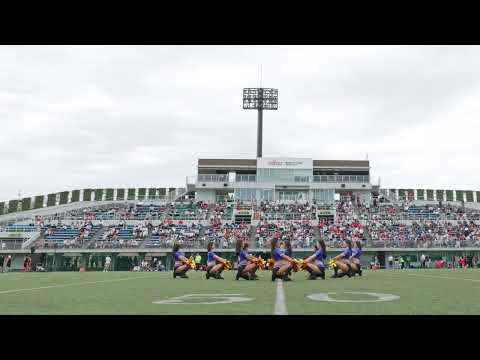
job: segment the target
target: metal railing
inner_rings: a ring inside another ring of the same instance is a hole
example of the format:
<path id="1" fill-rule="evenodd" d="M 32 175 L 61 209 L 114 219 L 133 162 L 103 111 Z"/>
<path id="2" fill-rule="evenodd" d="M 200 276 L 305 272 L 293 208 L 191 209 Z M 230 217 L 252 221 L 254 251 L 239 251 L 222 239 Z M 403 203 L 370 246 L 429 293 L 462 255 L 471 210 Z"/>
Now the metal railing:
<path id="1" fill-rule="evenodd" d="M 24 242 L 24 240 L 20 239 L 10 240 L 0 239 L 0 250 L 20 250 L 22 249 L 22 245 Z"/>
<path id="2" fill-rule="evenodd" d="M 315 175 L 313 176 L 294 176 L 293 182 L 306 183 L 316 182 L 333 183 L 369 183 L 369 175 Z M 226 174 L 200 174 L 196 177 L 187 177 L 187 183 L 192 184 L 194 181 L 199 182 L 229 182 L 229 176 Z M 237 174 L 235 177 L 235 182 L 257 182 L 257 178 L 256 175 L 250 174 Z"/>
<path id="3" fill-rule="evenodd" d="M 357 216 L 362 220 L 369 221 L 374 220 L 383 221 L 387 220 L 394 221 L 440 221 L 444 222 L 449 221 L 480 221 L 480 214 L 467 214 L 463 217 L 459 215 L 452 214 L 448 215 L 447 214 L 429 213 L 418 214 L 400 213 L 391 214 L 385 213 L 361 213 Z"/>
<path id="4" fill-rule="evenodd" d="M 197 178 L 197 181 L 200 182 L 228 182 L 229 180 L 229 176 L 225 174 L 199 174 Z"/>
<path id="5" fill-rule="evenodd" d="M 313 182 L 339 183 L 368 183 L 369 181 L 369 175 L 314 175 L 313 178 Z"/>
<path id="6" fill-rule="evenodd" d="M 265 213 L 262 215 L 260 215 L 260 220 L 263 221 L 268 221 L 273 220 L 271 221 L 280 220 L 299 220 L 297 221 L 306 220 L 315 220 L 316 218 L 316 214 L 314 213 L 300 214 L 302 213 L 293 213 L 290 212 L 286 213 Z"/>
<path id="7" fill-rule="evenodd" d="M 237 182 L 256 182 L 256 175 L 246 174 L 237 174 L 235 180 Z"/>
<path id="8" fill-rule="evenodd" d="M 294 182 L 309 183 L 311 178 L 312 177 L 306 176 L 294 176 Z"/>

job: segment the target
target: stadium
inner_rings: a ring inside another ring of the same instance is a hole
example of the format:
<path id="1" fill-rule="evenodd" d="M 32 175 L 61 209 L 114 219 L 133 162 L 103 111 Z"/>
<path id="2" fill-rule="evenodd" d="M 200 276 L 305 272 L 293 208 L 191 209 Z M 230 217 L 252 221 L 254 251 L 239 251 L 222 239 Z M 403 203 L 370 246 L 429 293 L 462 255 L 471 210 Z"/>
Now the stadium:
<path id="1" fill-rule="evenodd" d="M 263 110 L 277 110 L 278 96 L 276 89 L 244 89 L 244 108 L 258 110 L 257 158 L 199 158 L 193 176 L 186 174 L 185 186 L 165 188 L 125 188 L 59 189 L 59 192 L 0 202 L 0 241 L 1 245 L 0 310 L 1 314 L 211 314 L 213 310 L 219 314 L 480 314 L 480 306 L 475 300 L 480 293 L 474 282 L 480 282 L 480 191 L 448 189 L 385 189 L 371 181 L 369 160 L 337 160 L 289 157 L 262 157 L 262 132 Z M 324 240 L 329 259 L 341 253 L 346 241 L 360 242 L 362 250 L 360 264 L 364 274 L 331 279 L 335 266 L 326 266 L 326 278 L 308 282 L 307 272 L 300 269 L 291 273 L 291 282 L 271 281 L 269 268 L 259 269 L 256 281 L 235 280 L 238 263 L 237 241 L 248 243 L 250 253 L 265 260 L 270 259 L 272 242 L 289 240 L 292 248 L 292 257 L 301 261 L 311 256 L 318 241 Z M 204 278 L 208 245 L 215 243 L 216 255 L 231 262 L 232 269 L 223 271 L 224 280 Z M 171 275 L 174 268 L 173 246 L 179 244 L 185 257 L 200 259 L 188 273 L 189 279 L 176 279 Z"/>

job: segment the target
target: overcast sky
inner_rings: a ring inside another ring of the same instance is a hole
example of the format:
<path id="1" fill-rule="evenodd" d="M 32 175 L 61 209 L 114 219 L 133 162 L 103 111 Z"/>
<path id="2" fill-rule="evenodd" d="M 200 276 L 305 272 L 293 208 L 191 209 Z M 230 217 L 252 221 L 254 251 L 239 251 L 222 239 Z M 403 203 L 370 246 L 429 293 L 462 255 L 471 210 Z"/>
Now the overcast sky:
<path id="1" fill-rule="evenodd" d="M 135 46 L 0 46 L 0 200 L 16 199 L 19 190 L 26 196 L 93 187 L 184 187 L 186 176 L 194 176 L 198 157 L 254 158 L 256 154 L 256 111 L 242 110 L 242 88 L 259 86 L 259 65 L 263 63 L 263 86 L 279 88 L 279 110 L 264 112 L 263 156 L 294 157 L 309 157 L 319 159 L 370 159 L 373 183 L 380 177 L 382 187 L 480 190 L 479 140 L 480 132 L 480 46 Z"/>

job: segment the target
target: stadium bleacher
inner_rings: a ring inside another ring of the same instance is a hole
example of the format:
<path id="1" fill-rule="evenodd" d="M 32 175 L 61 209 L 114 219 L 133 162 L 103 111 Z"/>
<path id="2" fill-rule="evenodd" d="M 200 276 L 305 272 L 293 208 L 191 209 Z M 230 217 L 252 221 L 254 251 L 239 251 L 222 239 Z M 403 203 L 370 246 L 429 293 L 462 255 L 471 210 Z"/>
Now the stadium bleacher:
<path id="1" fill-rule="evenodd" d="M 115 248 L 170 248 L 176 241 L 186 248 L 206 248 L 208 241 L 214 241 L 219 249 L 234 249 L 237 238 L 251 241 L 251 246 L 267 248 L 274 237 L 291 241 L 293 248 L 311 248 L 316 240 L 324 239 L 329 248 L 338 248 L 344 240 L 361 240 L 365 247 L 384 248 L 436 248 L 449 247 L 453 248 L 480 247 L 480 209 L 465 208 L 460 206 L 410 203 L 405 201 L 370 204 L 363 204 L 344 198 L 330 206 L 333 216 L 328 220 L 317 215 L 317 204 L 264 202 L 246 204 L 221 201 L 210 205 L 203 202 L 185 202 L 157 204 L 132 203 L 119 205 L 104 205 L 100 208 L 88 207 L 43 217 L 36 216 L 30 225 L 25 221 L 21 224 L 3 224 L 1 231 L 11 233 L 40 231 L 43 235 L 37 240 L 36 247 Z M 235 212 L 243 210 L 243 221 L 237 221 Z"/>
<path id="2" fill-rule="evenodd" d="M 91 240 L 93 236 L 97 233 L 101 226 L 97 225 L 88 224 L 86 225 L 79 225 L 75 226 L 71 225 L 43 225 L 40 229 L 44 236 L 37 242 L 41 244 L 41 247 L 57 247 L 55 248 L 64 247 L 73 247 L 78 248 L 82 247 Z"/>
<path id="3" fill-rule="evenodd" d="M 1 229 L 2 231 L 14 233 L 19 232 L 31 232 L 40 231 L 40 228 L 37 226 L 32 224 L 30 225 L 22 225 L 16 224 L 14 225 L 10 225 L 5 227 L 1 227 Z"/>

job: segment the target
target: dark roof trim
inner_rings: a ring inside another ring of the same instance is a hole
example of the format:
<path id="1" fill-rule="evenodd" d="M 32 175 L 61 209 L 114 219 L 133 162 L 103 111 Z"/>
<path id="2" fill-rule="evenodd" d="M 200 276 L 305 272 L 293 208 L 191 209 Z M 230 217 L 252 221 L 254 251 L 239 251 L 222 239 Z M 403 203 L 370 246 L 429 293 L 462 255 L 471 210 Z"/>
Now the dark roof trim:
<path id="1" fill-rule="evenodd" d="M 228 167 L 239 166 L 256 167 L 257 163 L 257 159 L 198 159 L 198 167 L 213 167 L 211 166 Z M 343 167 L 369 168 L 369 160 L 313 160 L 313 167 L 330 167 L 328 168 Z"/>
<path id="2" fill-rule="evenodd" d="M 369 166 L 369 161 L 367 160 L 313 160 L 313 167 L 363 167 L 368 168 Z"/>
<path id="3" fill-rule="evenodd" d="M 207 166 L 209 167 L 214 166 L 221 166 L 219 167 L 225 166 L 229 167 L 236 166 L 249 166 L 256 167 L 257 163 L 257 159 L 198 159 L 198 167 Z"/>

